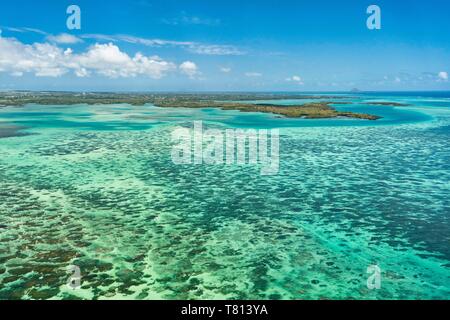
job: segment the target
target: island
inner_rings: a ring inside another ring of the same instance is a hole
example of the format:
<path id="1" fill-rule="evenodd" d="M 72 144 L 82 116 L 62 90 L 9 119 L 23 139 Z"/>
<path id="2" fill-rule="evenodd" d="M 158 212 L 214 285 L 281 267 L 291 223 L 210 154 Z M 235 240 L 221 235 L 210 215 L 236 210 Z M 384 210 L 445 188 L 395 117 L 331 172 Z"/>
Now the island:
<path id="1" fill-rule="evenodd" d="M 340 104 L 340 102 L 315 102 L 298 105 L 280 105 L 272 104 L 250 103 L 245 103 L 220 101 L 170 100 L 159 100 L 154 102 L 154 105 L 158 107 L 183 108 L 219 108 L 225 110 L 235 110 L 243 112 L 254 112 L 269 113 L 283 116 L 289 118 L 300 118 L 309 119 L 328 118 L 345 117 L 369 120 L 376 120 L 380 118 L 379 116 L 359 113 L 347 112 L 342 112 L 338 111 L 331 106 L 333 104 Z"/>
<path id="2" fill-rule="evenodd" d="M 378 120 L 380 116 L 336 110 L 332 105 L 341 104 L 352 104 L 341 100 L 352 98 L 343 96 L 304 95 L 294 94 L 248 93 L 82 93 L 60 92 L 0 92 L 0 106 L 22 106 L 28 104 L 48 105 L 101 104 L 127 104 L 138 106 L 149 104 L 162 108 L 216 108 L 224 110 L 233 110 L 243 112 L 257 112 L 273 114 L 288 118 L 316 119 L 346 117 L 367 120 Z M 295 105 L 278 105 L 274 103 L 266 104 L 257 101 L 278 100 L 284 99 L 307 100 L 316 100 L 318 101 Z"/>

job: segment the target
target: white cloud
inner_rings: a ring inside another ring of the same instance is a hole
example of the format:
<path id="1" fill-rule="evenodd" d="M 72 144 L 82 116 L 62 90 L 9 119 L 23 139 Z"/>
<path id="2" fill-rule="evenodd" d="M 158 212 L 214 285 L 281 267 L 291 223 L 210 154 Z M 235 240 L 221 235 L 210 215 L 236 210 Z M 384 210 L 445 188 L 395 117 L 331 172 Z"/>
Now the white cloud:
<path id="1" fill-rule="evenodd" d="M 402 80 L 398 77 L 395 77 L 395 80 L 394 80 L 396 83 L 400 83 L 401 81 Z"/>
<path id="2" fill-rule="evenodd" d="M 297 75 L 294 75 L 294 76 L 286 78 L 286 81 L 293 82 L 294 82 L 300 85 L 303 85 L 304 83 L 301 77 Z"/>
<path id="3" fill-rule="evenodd" d="M 244 55 L 247 53 L 232 45 L 207 44 L 191 41 L 177 41 L 171 40 L 142 38 L 129 35 L 116 35 L 94 34 L 84 34 L 77 37 L 65 33 L 58 35 L 53 35 L 38 29 L 23 27 L 5 27 L 5 29 L 11 32 L 22 33 L 32 32 L 46 36 L 49 41 L 62 44 L 72 44 L 83 41 L 81 39 L 88 39 L 109 42 L 124 42 L 154 47 L 161 47 L 165 46 L 174 47 L 179 47 L 190 52 L 202 55 Z M 199 18 L 191 17 L 189 21 L 199 24 L 204 24 L 205 20 L 200 20 Z"/>
<path id="4" fill-rule="evenodd" d="M 83 41 L 81 39 L 77 37 L 66 33 L 61 33 L 63 34 L 55 35 L 51 35 L 47 37 L 47 39 L 48 41 L 57 43 L 62 44 L 75 44 Z"/>
<path id="5" fill-rule="evenodd" d="M 444 71 L 442 71 L 438 73 L 438 76 L 439 80 L 444 81 L 448 81 L 448 73 Z"/>
<path id="6" fill-rule="evenodd" d="M 197 44 L 193 43 L 195 44 L 190 45 L 188 50 L 193 53 L 204 55 L 235 55 L 235 56 L 239 55 L 243 55 L 246 53 L 233 46 L 229 45 L 209 45 Z"/>
<path id="7" fill-rule="evenodd" d="M 121 41 L 129 43 L 137 44 L 141 44 L 147 46 L 157 47 L 168 46 L 190 46 L 194 45 L 194 42 L 186 41 L 177 41 L 158 39 L 151 39 L 143 38 L 127 35 L 108 36 L 104 35 L 100 35 L 96 34 L 97 35 L 83 35 L 82 38 L 93 38 L 99 40 L 112 39 L 114 41 Z M 108 40 L 106 41 L 112 41 Z"/>
<path id="8" fill-rule="evenodd" d="M 64 54 L 62 49 L 47 43 L 38 43 L 31 45 L 23 44 L 15 39 L 1 37 L 0 40 L 0 71 L 7 72 L 15 76 L 28 72 L 33 72 L 36 76 L 49 77 L 57 77 L 67 72 L 67 70 L 64 66 Z"/>
<path id="9" fill-rule="evenodd" d="M 227 67 L 221 67 L 220 70 L 221 72 L 226 73 L 230 73 L 231 72 L 231 68 Z"/>
<path id="10" fill-rule="evenodd" d="M 31 73 L 39 77 L 59 77 L 69 72 L 73 72 L 77 77 L 85 77 L 94 73 L 111 78 L 128 77 L 134 77 L 140 75 L 158 79 L 162 77 L 168 72 L 176 69 L 176 64 L 165 61 L 156 56 L 145 56 L 139 53 L 131 57 L 126 53 L 121 51 L 119 47 L 111 43 L 107 44 L 96 44 L 87 49 L 84 53 L 76 54 L 69 48 L 65 50 L 54 44 L 46 43 L 24 44 L 13 38 L 4 38 L 0 37 L 0 72 L 6 72 L 12 75 L 19 76 L 25 73 Z"/>
<path id="11" fill-rule="evenodd" d="M 50 34 L 46 32 L 39 29 L 34 28 L 22 27 L 5 27 L 5 30 L 7 30 L 11 32 L 24 33 L 33 32 L 31 33 L 36 33 L 42 35 L 48 36 Z"/>
<path id="12" fill-rule="evenodd" d="M 81 78 L 85 77 L 89 77 L 91 73 L 86 69 L 85 68 L 81 68 L 76 70 L 75 71 L 76 76 Z"/>
<path id="13" fill-rule="evenodd" d="M 198 25 L 202 25 L 215 26 L 220 25 L 221 22 L 220 19 L 213 19 L 203 18 L 195 16 L 185 16 L 180 20 L 185 24 Z"/>
<path id="14" fill-rule="evenodd" d="M 196 16 L 190 16 L 188 15 L 184 12 L 182 12 L 181 16 L 176 18 L 168 19 L 164 19 L 163 18 L 162 23 L 170 25 L 201 25 L 212 26 L 216 26 L 220 25 L 221 21 L 220 19 L 216 19 L 204 18 Z"/>
<path id="15" fill-rule="evenodd" d="M 119 47 L 111 43 L 107 44 L 97 44 L 93 46 L 85 53 L 74 57 L 73 61 L 80 66 L 76 69 L 83 69 L 92 70 L 99 74 L 112 78 L 125 77 L 134 77 L 138 75 L 142 75 L 157 79 L 162 78 L 165 73 L 176 68 L 174 64 L 163 60 L 157 56 L 148 57 L 138 53 L 132 58 L 120 50 Z"/>
<path id="16" fill-rule="evenodd" d="M 250 77 L 261 77 L 262 75 L 261 73 L 255 72 L 247 72 L 246 71 L 245 76 Z"/>
<path id="17" fill-rule="evenodd" d="M 115 35 L 93 34 L 85 34 L 80 36 L 82 39 L 93 39 L 98 41 L 119 42 L 124 42 L 143 45 L 153 47 L 179 47 L 193 53 L 203 55 L 244 55 L 247 54 L 235 46 L 229 45 L 206 44 L 190 41 L 179 41 L 159 39 L 153 39 L 143 38 L 127 35 Z"/>
<path id="18" fill-rule="evenodd" d="M 120 40 L 116 37 L 118 36 L 113 36 L 101 34 L 84 34 L 79 36 L 81 37 L 79 38 L 85 39 L 89 39 L 93 40 L 111 42 L 116 42 Z"/>
<path id="19" fill-rule="evenodd" d="M 196 75 L 198 75 L 200 74 L 198 68 L 196 64 L 190 61 L 185 61 L 179 66 L 180 72 L 188 76 L 189 78 L 194 79 Z"/>

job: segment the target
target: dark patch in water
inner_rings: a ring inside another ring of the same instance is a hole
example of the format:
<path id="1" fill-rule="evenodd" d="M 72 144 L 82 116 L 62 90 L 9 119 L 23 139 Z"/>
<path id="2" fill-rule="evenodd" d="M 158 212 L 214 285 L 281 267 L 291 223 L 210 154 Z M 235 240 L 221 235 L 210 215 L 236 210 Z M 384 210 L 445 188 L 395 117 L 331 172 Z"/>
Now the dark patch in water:
<path id="1" fill-rule="evenodd" d="M 22 130 L 27 129 L 27 127 L 19 126 L 11 126 L 7 125 L 9 126 L 5 126 L 1 127 L 0 125 L 0 139 L 3 138 L 18 137 L 31 135 L 31 133 L 22 132 Z"/>

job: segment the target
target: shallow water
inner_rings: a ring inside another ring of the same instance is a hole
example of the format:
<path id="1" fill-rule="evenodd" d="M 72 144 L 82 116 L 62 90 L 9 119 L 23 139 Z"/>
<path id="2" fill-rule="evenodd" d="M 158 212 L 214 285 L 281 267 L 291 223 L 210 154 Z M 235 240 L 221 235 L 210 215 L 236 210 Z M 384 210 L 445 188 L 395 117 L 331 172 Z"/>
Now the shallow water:
<path id="1" fill-rule="evenodd" d="M 153 299 L 209 299 L 230 298 L 253 299 L 415 299 L 450 299 L 450 100 L 446 97 L 416 95 L 370 96 L 358 94 L 349 106 L 341 105 L 338 109 L 379 114 L 385 118 L 378 121 L 340 119 L 322 120 L 283 119 L 267 114 L 246 114 L 233 111 L 182 109 L 162 109 L 151 106 L 36 106 L 0 109 L 0 126 L 27 128 L 16 132 L 29 135 L 0 138 L 0 299 L 118 298 Z M 261 176 L 258 168 L 250 166 L 224 166 L 175 165 L 171 160 L 171 133 L 175 125 L 190 125 L 195 120 L 203 120 L 205 126 L 224 128 L 234 127 L 281 128 L 280 149 L 280 175 Z M 382 271 L 381 289 L 367 289 L 367 266 L 378 264 Z M 82 275 L 82 288 L 73 290 L 66 286 L 68 265 L 79 265 Z M 368 106 L 362 103 L 375 100 L 413 103 L 411 107 Z"/>

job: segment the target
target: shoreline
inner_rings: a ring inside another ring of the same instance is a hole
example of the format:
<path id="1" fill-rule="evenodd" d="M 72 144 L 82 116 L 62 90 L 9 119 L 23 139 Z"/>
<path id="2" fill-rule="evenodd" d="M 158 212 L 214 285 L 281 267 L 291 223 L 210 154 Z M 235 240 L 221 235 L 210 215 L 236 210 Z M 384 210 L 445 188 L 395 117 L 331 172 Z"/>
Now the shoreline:
<path id="1" fill-rule="evenodd" d="M 343 117 L 367 120 L 379 120 L 380 116 L 362 113 L 356 113 L 348 111 L 338 111 L 330 105 L 337 104 L 351 104 L 339 100 L 351 98 L 347 96 L 319 95 L 321 96 L 301 95 L 248 94 L 176 94 L 153 94 L 149 95 L 139 94 L 96 94 L 92 93 L 86 94 L 53 94 L 43 93 L 6 95 L 0 93 L 0 107 L 15 106 L 23 106 L 31 103 L 41 105 L 65 105 L 86 104 L 90 105 L 129 104 L 135 106 L 143 106 L 147 104 L 152 104 L 157 107 L 166 108 L 216 108 L 224 110 L 234 110 L 242 112 L 253 112 L 268 113 L 290 118 L 313 119 L 322 119 Z M 315 102 L 311 102 L 303 104 L 288 106 L 284 105 L 257 103 L 248 103 L 243 101 L 283 100 L 287 99 L 298 100 L 319 100 Z M 318 101 L 326 99 L 331 101 Z"/>

